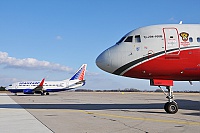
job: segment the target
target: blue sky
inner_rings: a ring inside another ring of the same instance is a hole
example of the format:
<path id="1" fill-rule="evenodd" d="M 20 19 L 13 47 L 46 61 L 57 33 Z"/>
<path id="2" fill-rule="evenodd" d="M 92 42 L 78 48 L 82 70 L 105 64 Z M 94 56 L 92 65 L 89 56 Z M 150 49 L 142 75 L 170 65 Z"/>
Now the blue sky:
<path id="1" fill-rule="evenodd" d="M 86 86 L 82 88 L 93 89 L 113 89 L 136 88 L 143 90 L 154 90 L 158 88 L 154 87 L 150 87 L 148 80 L 133 79 L 112 75 L 101 70 L 96 66 L 95 61 L 96 57 L 103 51 L 117 42 L 123 35 L 136 28 L 144 26 L 156 24 L 177 23 L 182 20 L 185 23 L 200 23 L 200 19 L 199 14 L 200 10 L 199 6 L 200 2 L 199 0 L 186 1 L 187 0 L 165 0 L 167 1 L 155 0 L 152 1 L 146 0 L 137 1 L 131 0 L 60 0 L 2 0 L 0 2 L 0 85 L 5 86 L 15 81 L 28 80 L 40 80 L 45 77 L 49 80 L 62 80 L 68 78 L 84 63 L 88 63 L 88 69 L 86 77 Z M 199 90 L 200 83 L 196 81 L 192 87 L 186 82 L 175 82 L 174 90 Z"/>

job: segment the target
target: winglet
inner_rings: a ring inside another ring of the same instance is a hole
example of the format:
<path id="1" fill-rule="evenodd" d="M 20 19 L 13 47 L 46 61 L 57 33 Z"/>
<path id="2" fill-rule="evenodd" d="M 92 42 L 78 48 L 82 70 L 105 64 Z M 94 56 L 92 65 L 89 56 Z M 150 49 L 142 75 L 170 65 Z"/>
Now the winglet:
<path id="1" fill-rule="evenodd" d="M 40 87 L 44 87 L 43 86 L 45 79 L 46 78 L 43 78 L 39 85 Z"/>
<path id="2" fill-rule="evenodd" d="M 84 78 L 86 70 L 87 64 L 83 64 L 79 69 L 72 77 L 70 80 L 76 80 L 74 79 L 84 80 Z"/>

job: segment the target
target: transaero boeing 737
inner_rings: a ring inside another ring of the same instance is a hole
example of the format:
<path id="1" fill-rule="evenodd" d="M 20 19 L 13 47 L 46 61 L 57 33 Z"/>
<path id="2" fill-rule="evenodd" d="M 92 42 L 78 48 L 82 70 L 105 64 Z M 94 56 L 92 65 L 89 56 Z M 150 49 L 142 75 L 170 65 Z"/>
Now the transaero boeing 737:
<path id="1" fill-rule="evenodd" d="M 45 81 L 45 79 L 42 79 L 42 81 L 31 81 L 17 82 L 12 84 L 7 87 L 6 86 L 6 91 L 7 90 L 13 93 L 19 93 L 21 92 L 25 94 L 35 94 L 33 93 L 44 95 L 46 92 L 46 95 L 49 95 L 49 92 L 56 92 L 68 90 L 72 89 L 85 85 L 85 80 L 84 78 L 86 70 L 87 64 L 83 64 L 75 74 L 69 79 L 68 79 L 61 81 Z"/>
<path id="2" fill-rule="evenodd" d="M 192 85 L 192 81 L 200 81 L 200 24 L 183 24 L 178 24 L 156 25 L 138 28 L 130 32 L 123 37 L 113 46 L 109 48 L 99 55 L 96 61 L 97 66 L 103 70 L 112 74 L 134 78 L 149 79 L 150 81 L 150 85 L 158 86 L 164 91 L 160 86 L 165 86 L 169 93 L 166 93 L 168 101 L 165 105 L 164 108 L 167 113 L 175 113 L 178 111 L 178 107 L 177 103 L 173 99 L 173 95 L 172 91 L 173 81 L 189 81 Z"/>

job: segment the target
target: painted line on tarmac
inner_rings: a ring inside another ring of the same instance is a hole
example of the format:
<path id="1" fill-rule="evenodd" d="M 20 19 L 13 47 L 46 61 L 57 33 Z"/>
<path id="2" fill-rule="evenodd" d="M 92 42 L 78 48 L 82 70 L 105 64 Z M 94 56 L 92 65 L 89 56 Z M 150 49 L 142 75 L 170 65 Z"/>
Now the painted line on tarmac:
<path id="1" fill-rule="evenodd" d="M 146 118 L 138 117 L 126 116 L 118 115 L 103 113 L 94 112 L 90 111 L 82 110 L 58 110 L 52 109 L 54 110 L 39 110 L 42 111 L 51 111 L 55 110 L 57 113 L 57 111 L 62 112 L 76 112 L 76 113 L 78 112 L 91 115 L 103 116 L 108 117 L 115 118 L 128 119 L 142 121 L 156 122 L 167 123 L 181 124 L 185 125 L 189 125 L 200 126 L 200 122 L 191 122 L 187 121 L 175 120 L 168 120 L 160 119 Z M 37 110 L 33 109 L 36 111 L 38 111 L 38 108 Z"/>
<path id="2" fill-rule="evenodd" d="M 99 113 L 93 112 L 89 112 L 81 110 L 80 112 L 83 112 L 87 114 L 92 114 L 100 116 L 105 116 L 115 118 L 129 119 L 136 120 L 146 121 L 155 122 L 170 123 L 180 124 L 189 125 L 199 125 L 200 127 L 200 122 L 191 122 L 185 121 L 169 120 L 158 119 L 146 118 L 137 117 L 127 116 L 123 116 L 111 114 Z"/>
<path id="3" fill-rule="evenodd" d="M 155 122 L 170 123 L 180 124 L 189 125 L 200 125 L 200 122 L 191 122 L 185 121 L 169 120 L 158 119 L 146 118 L 136 117 L 128 116 L 124 116 L 111 114 L 99 113 L 93 112 L 89 112 L 81 110 L 78 111 L 81 112 L 82 112 L 86 114 L 92 114 L 100 116 L 105 116 L 115 118 L 119 118 L 128 119 L 137 120 L 146 121 Z"/>

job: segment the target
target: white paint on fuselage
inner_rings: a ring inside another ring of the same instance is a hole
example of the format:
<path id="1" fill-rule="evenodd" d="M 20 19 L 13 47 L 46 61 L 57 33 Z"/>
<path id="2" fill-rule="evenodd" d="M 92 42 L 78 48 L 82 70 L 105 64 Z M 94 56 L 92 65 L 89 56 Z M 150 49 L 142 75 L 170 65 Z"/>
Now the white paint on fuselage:
<path id="1" fill-rule="evenodd" d="M 23 81 L 25 82 L 20 82 L 14 83 L 8 87 L 10 88 L 8 89 L 33 89 L 39 85 L 40 83 L 40 81 Z M 43 90 L 50 89 L 55 89 L 55 88 L 59 89 L 66 88 L 68 86 L 69 82 L 70 81 L 45 81 L 43 85 Z"/>
<path id="2" fill-rule="evenodd" d="M 163 55 L 164 54 L 169 54 L 171 53 L 166 51 L 166 50 L 178 48 L 180 49 L 187 46 L 182 45 L 181 42 L 183 42 L 182 39 L 179 34 L 182 32 L 186 32 L 189 33 L 189 37 L 192 37 L 193 41 L 194 42 L 189 42 L 189 46 L 200 46 L 200 42 L 197 42 L 197 38 L 199 38 L 200 24 L 167 24 L 165 25 L 156 25 L 139 28 L 130 32 L 123 37 L 125 37 L 122 42 L 118 43 L 111 47 L 106 50 L 97 57 L 96 62 L 97 66 L 103 70 L 112 73 L 124 65 L 141 58 L 156 53 L 164 51 Z M 167 38 L 165 34 L 168 34 L 166 30 L 174 30 L 174 32 L 170 32 L 175 39 L 173 39 Z M 126 70 L 122 73 L 119 75 L 122 75 L 131 68 L 141 64 L 144 62 L 140 62 Z M 133 36 L 133 38 L 132 42 L 125 42 L 125 41 L 129 36 Z M 140 36 L 141 42 L 137 42 L 136 38 L 134 37 L 138 35 Z M 153 59 L 152 57 L 150 60 Z M 165 31 L 163 30 L 166 29 Z M 176 32 L 177 29 L 177 34 Z"/>

